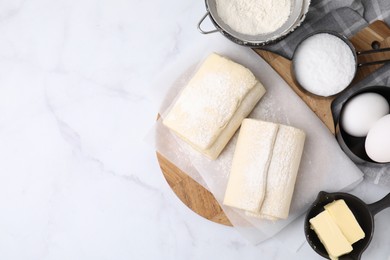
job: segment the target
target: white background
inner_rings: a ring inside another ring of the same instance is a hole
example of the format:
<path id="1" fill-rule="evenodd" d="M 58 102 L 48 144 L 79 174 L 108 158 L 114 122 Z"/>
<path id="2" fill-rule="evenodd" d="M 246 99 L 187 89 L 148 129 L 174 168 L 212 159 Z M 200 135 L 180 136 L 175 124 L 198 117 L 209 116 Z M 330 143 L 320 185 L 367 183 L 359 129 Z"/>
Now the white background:
<path id="1" fill-rule="evenodd" d="M 162 176 L 152 147 L 143 140 L 156 118 L 158 104 L 153 97 L 153 83 L 160 71 L 198 43 L 208 39 L 196 31 L 196 24 L 206 11 L 203 1 L 69 0 L 2 0 L 0 6 L 0 259 L 188 259 L 314 259 L 319 258 L 307 245 L 298 253 L 288 251 L 282 243 L 273 238 L 257 246 L 251 245 L 233 229 L 207 221 L 189 210 L 173 193 Z M 379 252 L 384 259 L 388 254 L 389 229 L 384 228 L 388 222 L 389 210 L 378 217 L 376 236 L 368 252 Z M 389 189 L 378 188 L 379 194 L 384 195 Z M 373 201 L 381 197 L 369 198 L 362 187 L 362 194 Z"/>

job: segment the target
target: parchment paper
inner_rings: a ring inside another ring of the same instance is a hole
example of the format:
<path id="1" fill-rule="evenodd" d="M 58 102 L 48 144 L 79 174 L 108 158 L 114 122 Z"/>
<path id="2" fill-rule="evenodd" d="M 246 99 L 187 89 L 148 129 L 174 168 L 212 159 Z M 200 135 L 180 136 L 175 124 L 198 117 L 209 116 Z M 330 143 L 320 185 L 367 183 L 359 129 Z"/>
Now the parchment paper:
<path id="1" fill-rule="evenodd" d="M 237 132 L 217 160 L 212 161 L 197 152 L 175 135 L 161 123 L 161 119 L 157 121 L 154 130 L 155 146 L 156 150 L 206 188 L 211 191 L 234 226 L 249 240 L 254 243 L 258 243 L 272 237 L 304 213 L 314 200 L 320 190 L 331 191 L 350 190 L 363 180 L 363 176 L 361 172 L 340 149 L 334 137 L 320 120 L 290 88 L 284 81 L 269 65 L 250 49 L 229 42 L 219 37 L 210 38 L 202 45 L 195 48 L 184 55 L 169 69 L 164 72 L 156 83 L 156 92 L 162 100 L 160 114 L 164 117 L 170 105 L 192 75 L 199 63 L 212 52 L 224 55 L 250 69 L 263 84 L 267 91 L 249 117 L 293 126 L 304 130 L 307 136 L 288 219 L 274 222 L 246 216 L 242 211 L 222 205 L 223 198 L 230 170 L 231 162 L 237 138 Z M 305 240 L 303 234 L 301 242 Z"/>

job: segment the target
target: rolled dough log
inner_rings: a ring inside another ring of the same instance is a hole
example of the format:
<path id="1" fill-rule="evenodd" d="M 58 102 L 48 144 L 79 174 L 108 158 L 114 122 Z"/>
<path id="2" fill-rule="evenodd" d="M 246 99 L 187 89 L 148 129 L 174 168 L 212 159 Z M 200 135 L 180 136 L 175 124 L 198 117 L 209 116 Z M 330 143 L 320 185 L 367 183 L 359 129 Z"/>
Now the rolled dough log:
<path id="1" fill-rule="evenodd" d="M 232 167 L 225 195 L 224 204 L 245 210 L 247 215 L 274 220 L 287 218 L 293 194 L 296 179 L 304 145 L 305 133 L 302 131 L 293 127 L 283 125 L 279 125 L 275 128 L 275 124 L 252 119 L 244 119 L 240 132 L 239 137 L 234 155 Z M 266 138 L 267 140 L 258 141 L 259 138 Z M 264 162 L 269 161 L 268 165 Z M 242 140 L 246 142 L 241 144 Z"/>
<path id="2" fill-rule="evenodd" d="M 267 174 L 272 155 L 272 150 L 279 126 L 276 124 L 244 119 L 241 126 L 235 150 L 231 171 L 224 199 L 223 204 L 248 211 L 259 212 L 265 195 L 267 180 Z"/>
<path id="3" fill-rule="evenodd" d="M 253 109 L 265 92 L 264 87 L 257 80 L 251 71 L 243 66 L 217 54 L 212 53 L 205 60 L 183 90 L 172 107 L 167 115 L 163 120 L 164 124 L 195 149 L 212 159 L 216 159 L 240 125 L 242 121 Z"/>

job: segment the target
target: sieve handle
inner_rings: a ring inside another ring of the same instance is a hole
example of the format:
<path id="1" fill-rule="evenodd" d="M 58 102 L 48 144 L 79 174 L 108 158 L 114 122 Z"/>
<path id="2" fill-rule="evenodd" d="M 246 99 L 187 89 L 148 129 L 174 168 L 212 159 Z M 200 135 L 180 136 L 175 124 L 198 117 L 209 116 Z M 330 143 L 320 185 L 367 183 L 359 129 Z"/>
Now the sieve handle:
<path id="1" fill-rule="evenodd" d="M 384 48 L 380 49 L 378 49 L 363 51 L 359 51 L 355 53 L 358 55 L 365 55 L 375 53 L 379 53 L 386 52 L 390 51 L 390 48 Z M 384 60 L 374 61 L 370 62 L 360 63 L 357 65 L 359 67 L 373 65 L 382 64 L 390 61 L 390 59 L 386 59 Z"/>
<path id="2" fill-rule="evenodd" d="M 198 23 L 197 27 L 199 31 L 203 34 L 207 34 L 214 33 L 218 31 L 217 29 L 209 31 L 204 31 L 201 27 L 201 25 L 207 16 L 211 15 L 210 14 L 208 11 L 201 19 Z"/>

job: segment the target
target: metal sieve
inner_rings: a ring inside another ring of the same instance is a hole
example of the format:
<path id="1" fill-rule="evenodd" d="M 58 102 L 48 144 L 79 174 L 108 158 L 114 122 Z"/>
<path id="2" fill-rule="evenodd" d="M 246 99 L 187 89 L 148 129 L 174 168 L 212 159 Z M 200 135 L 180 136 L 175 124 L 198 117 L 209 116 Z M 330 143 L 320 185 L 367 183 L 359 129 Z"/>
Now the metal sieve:
<path id="1" fill-rule="evenodd" d="M 279 40 L 284 37 L 289 33 L 299 26 L 304 19 L 309 7 L 310 0 L 291 0 L 291 12 L 289 17 L 287 20 L 280 28 L 273 32 L 265 34 L 254 35 L 249 35 L 240 33 L 234 30 L 223 21 L 218 14 L 216 0 L 205 0 L 206 10 L 207 10 L 206 14 L 202 17 L 198 24 L 198 28 L 201 33 L 206 34 L 217 32 L 219 32 L 230 40 L 238 44 L 250 47 L 257 47 L 262 46 L 275 41 Z M 201 25 L 207 16 L 208 16 L 216 29 L 208 31 L 202 30 Z"/>

